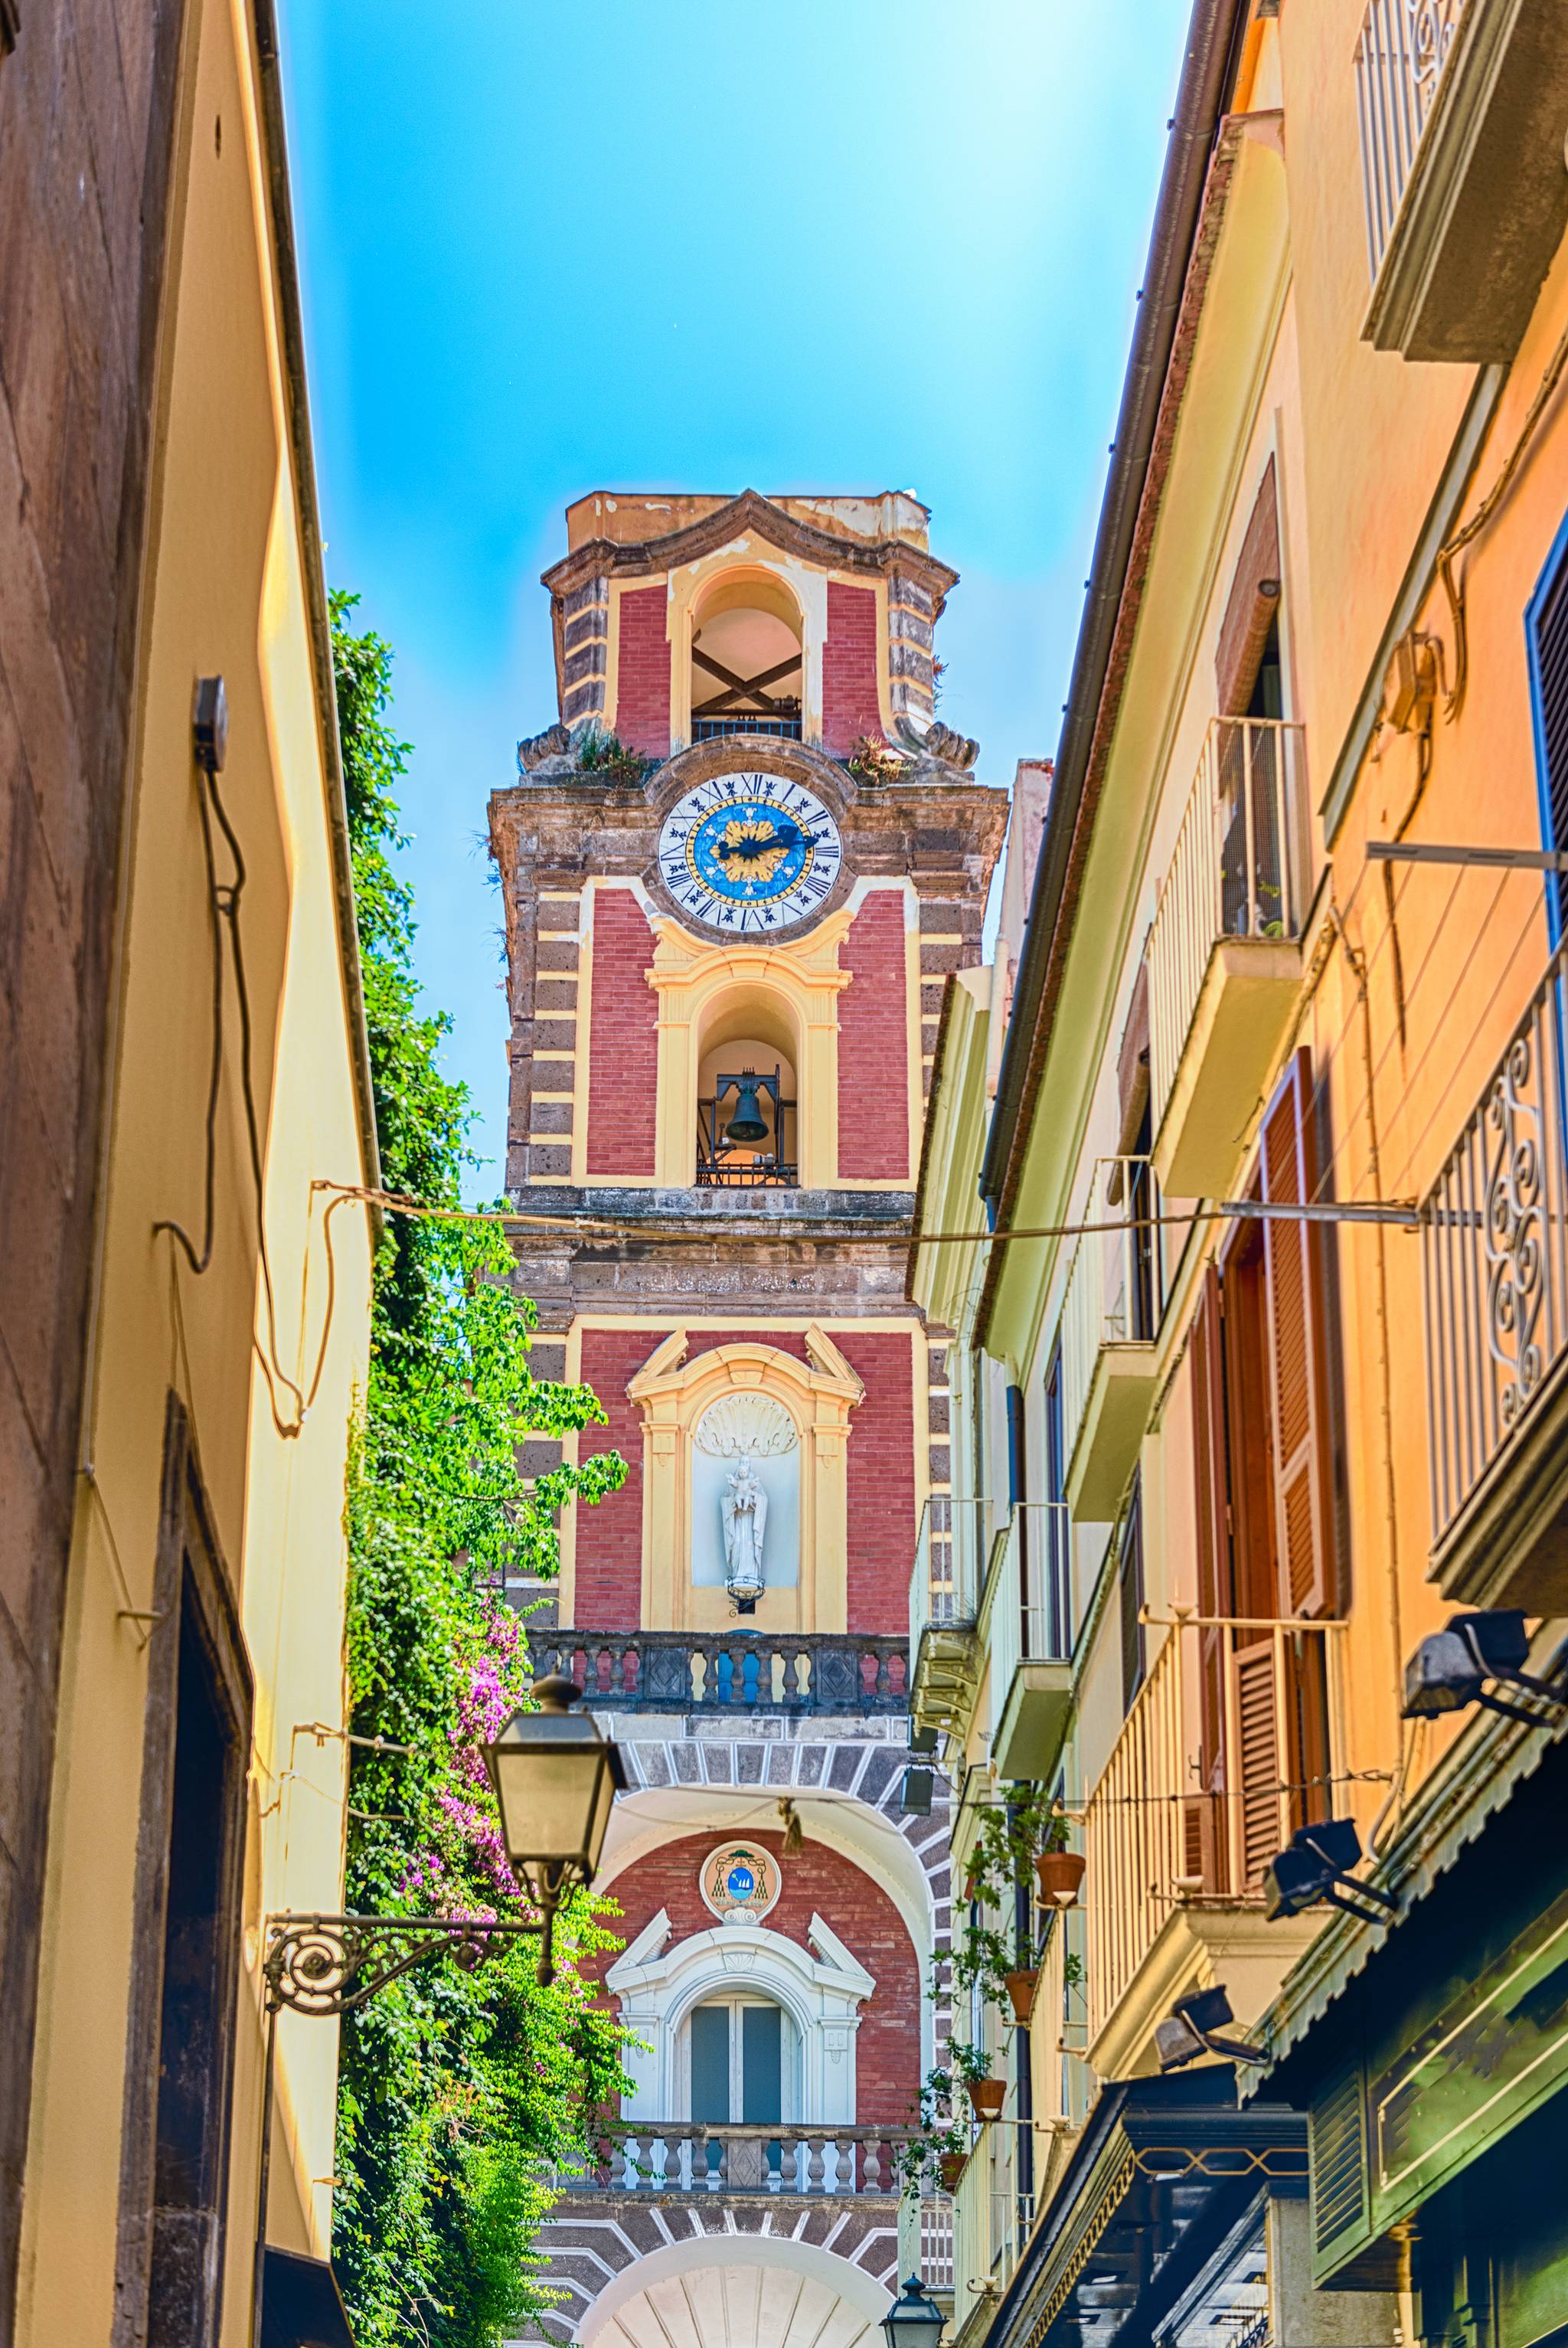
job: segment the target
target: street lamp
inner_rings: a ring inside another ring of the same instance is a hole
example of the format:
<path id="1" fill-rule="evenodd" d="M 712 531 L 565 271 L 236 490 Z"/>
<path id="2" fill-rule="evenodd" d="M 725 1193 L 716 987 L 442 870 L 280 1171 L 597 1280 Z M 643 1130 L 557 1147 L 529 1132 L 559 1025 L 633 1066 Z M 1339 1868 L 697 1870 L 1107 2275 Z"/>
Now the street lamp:
<path id="1" fill-rule="evenodd" d="M 569 1890 L 590 1883 L 600 1855 L 614 1796 L 627 1783 L 618 1750 L 589 1716 L 569 1711 L 582 1693 L 568 1677 L 551 1675 L 534 1684 L 538 1712 L 517 1714 L 493 1743 L 481 1748 L 496 1795 L 507 1856 L 543 1922 L 483 1918 L 279 1914 L 270 1916 L 264 1965 L 266 2030 L 251 2347 L 257 2348 L 262 2317 L 277 2017 L 282 2010 L 325 2018 L 360 2008 L 390 1982 L 434 1958 L 445 1956 L 471 1972 L 512 1938 L 540 1935 L 538 1982 L 546 1986 L 555 1978 L 552 1925 Z"/>
<path id="2" fill-rule="evenodd" d="M 887 2348 L 936 2348 L 946 2318 L 917 2276 L 912 2276 L 905 2282 L 902 2292 L 881 2321 Z"/>
<path id="3" fill-rule="evenodd" d="M 544 1920 L 538 1980 L 545 1986 L 554 1978 L 553 1925 L 556 1913 L 573 1887 L 589 1884 L 596 1871 L 615 1794 L 626 1782 L 618 1747 L 604 1736 L 591 1715 L 570 1712 L 582 1692 L 565 1675 L 551 1675 L 535 1684 L 538 1712 L 518 1712 L 483 1753 L 496 1795 L 507 1855 Z"/>

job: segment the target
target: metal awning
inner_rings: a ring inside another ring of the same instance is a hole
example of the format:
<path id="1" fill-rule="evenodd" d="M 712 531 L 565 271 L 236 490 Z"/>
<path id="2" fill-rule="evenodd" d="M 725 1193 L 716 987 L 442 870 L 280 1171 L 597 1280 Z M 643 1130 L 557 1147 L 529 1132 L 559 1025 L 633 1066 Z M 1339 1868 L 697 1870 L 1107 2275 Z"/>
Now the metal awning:
<path id="1" fill-rule="evenodd" d="M 1145 2341 L 1263 2190 L 1304 2195 L 1308 2173 L 1306 2116 L 1280 2105 L 1237 2106 L 1235 2068 L 1214 2065 L 1179 2074 L 1107 2084 L 1040 2226 L 1031 2239 L 989 2333 L 989 2348 L 1107 2348 L 1122 2334 Z"/>
<path id="2" fill-rule="evenodd" d="M 269 2246 L 264 2250 L 261 2348 L 356 2348 L 354 2336 L 331 2262 Z"/>

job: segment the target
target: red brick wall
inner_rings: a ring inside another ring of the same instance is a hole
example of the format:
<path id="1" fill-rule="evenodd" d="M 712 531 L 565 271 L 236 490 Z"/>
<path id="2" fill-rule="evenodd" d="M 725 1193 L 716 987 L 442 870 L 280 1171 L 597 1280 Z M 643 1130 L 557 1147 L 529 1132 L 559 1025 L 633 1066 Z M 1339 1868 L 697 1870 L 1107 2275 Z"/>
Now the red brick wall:
<path id="1" fill-rule="evenodd" d="M 621 743 L 644 754 L 663 758 L 670 753 L 670 649 L 667 638 L 667 586 L 661 585 L 623 592 L 620 598 L 617 699 L 614 729 Z"/>
<path id="2" fill-rule="evenodd" d="M 626 1330 L 588 1330 L 582 1333 L 580 1378 L 599 1397 L 608 1413 L 608 1425 L 584 1428 L 579 1444 L 581 1459 L 617 1449 L 628 1463 L 626 1484 L 593 1507 L 577 1509 L 574 1626 L 617 1633 L 641 1627 L 642 1414 L 627 1397 L 625 1386 L 667 1333 L 661 1328 Z"/>
<path id="3" fill-rule="evenodd" d="M 657 1081 L 657 998 L 647 979 L 654 942 L 643 911 L 630 890 L 610 887 L 594 892 L 588 1131 L 588 1172 L 592 1178 L 654 1173 Z"/>
<path id="4" fill-rule="evenodd" d="M 865 1397 L 852 1414 L 846 1461 L 848 1548 L 847 1628 L 851 1633 L 897 1634 L 907 1631 L 909 1575 L 916 1529 L 911 1337 L 907 1331 L 837 1333 L 830 1328 L 828 1333 L 865 1384 Z"/>
<path id="5" fill-rule="evenodd" d="M 861 2005 L 856 2051 L 857 2120 L 863 2124 L 904 2125 L 918 2097 L 923 1983 L 913 1942 L 893 1900 L 845 1856 L 810 1839 L 791 1859 L 782 1858 L 782 1836 L 772 1830 L 754 1835 L 748 1827 L 746 1837 L 774 1854 L 784 1877 L 780 1898 L 764 1922 L 804 1949 L 812 1915 L 819 1913 L 876 1981 L 876 1990 Z M 667 1844 L 617 1877 L 610 1890 L 623 1911 L 613 1929 L 628 1942 L 663 1908 L 670 1914 L 672 1943 L 714 1927 L 717 1921 L 698 1892 L 698 1869 L 724 1836 L 712 1830 Z M 600 1973 L 615 1959 L 610 1951 L 591 1965 Z M 730 1986 L 745 1989 L 745 1976 L 735 1975 Z"/>
<path id="6" fill-rule="evenodd" d="M 847 1628 L 852 1634 L 898 1634 L 907 1626 L 907 1584 L 915 1528 L 914 1416 L 911 1341 L 907 1332 L 840 1332 L 828 1325 L 828 1334 L 866 1385 L 865 1399 L 852 1411 L 846 1468 L 848 1543 Z M 579 1376 L 600 1397 L 609 1424 L 583 1430 L 579 1457 L 618 1449 L 629 1465 L 622 1489 L 578 1515 L 574 1627 L 596 1632 L 622 1632 L 640 1628 L 642 1519 L 642 1420 L 624 1389 L 668 1334 L 668 1323 L 629 1330 L 584 1330 Z M 764 1343 L 802 1361 L 806 1350 L 801 1334 L 751 1329 L 692 1332 L 688 1359 L 725 1344 Z"/>
<path id="7" fill-rule="evenodd" d="M 839 995 L 838 1081 L 838 1169 L 841 1179 L 909 1179 L 908 1045 L 904 899 L 900 890 L 873 890 L 863 903 L 840 950 L 841 966 L 849 969 L 852 983 Z"/>
<path id="8" fill-rule="evenodd" d="M 834 757 L 845 756 L 863 734 L 881 738 L 882 726 L 878 697 L 876 607 L 875 591 L 829 582 L 827 592 L 827 628 L 823 664 L 824 747 Z"/>

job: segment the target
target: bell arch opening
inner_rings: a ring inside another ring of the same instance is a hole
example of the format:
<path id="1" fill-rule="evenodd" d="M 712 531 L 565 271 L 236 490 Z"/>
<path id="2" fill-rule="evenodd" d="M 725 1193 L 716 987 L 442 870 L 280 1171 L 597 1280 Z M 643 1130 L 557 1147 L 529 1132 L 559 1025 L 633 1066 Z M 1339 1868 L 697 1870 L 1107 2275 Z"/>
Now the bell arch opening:
<path id="1" fill-rule="evenodd" d="M 698 1187 L 797 1187 L 800 1179 L 798 1050 L 794 1020 L 783 998 L 760 987 L 748 987 L 729 995 L 714 1007 L 699 1034 L 695 1180 Z"/>
<path id="2" fill-rule="evenodd" d="M 801 739 L 804 677 L 804 633 L 801 612 L 784 583 L 769 573 L 751 572 L 725 576 L 709 589 L 693 609 L 690 675 L 692 741 L 702 742 L 740 734 Z"/>

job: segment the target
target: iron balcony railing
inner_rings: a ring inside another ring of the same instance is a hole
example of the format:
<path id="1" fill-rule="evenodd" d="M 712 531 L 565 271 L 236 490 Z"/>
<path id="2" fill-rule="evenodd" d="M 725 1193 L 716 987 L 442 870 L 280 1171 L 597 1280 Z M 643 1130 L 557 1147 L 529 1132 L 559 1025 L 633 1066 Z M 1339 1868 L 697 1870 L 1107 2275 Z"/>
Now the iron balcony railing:
<path id="1" fill-rule="evenodd" d="M 901 1714 L 907 1708 L 909 1645 L 902 1637 L 826 1633 L 660 1632 L 606 1633 L 569 1629 L 535 1634 L 530 1642 L 536 1673 L 562 1672 L 582 1687 L 590 1706 L 626 1710 L 774 1712 L 781 1714 Z"/>
<path id="2" fill-rule="evenodd" d="M 1025 1663 L 1070 1661 L 1071 1653 L 1071 1529 L 1067 1506 L 1061 1500 L 1018 1503 L 993 1544 L 987 1589 L 992 1683 L 1003 1702 L 1017 1669 Z"/>
<path id="3" fill-rule="evenodd" d="M 724 1137 L 725 1121 L 733 1116 L 738 1097 L 733 1079 L 723 1093 L 698 1100 L 695 1182 L 698 1187 L 798 1187 L 799 1171 L 796 1155 L 797 1103 L 777 1093 L 775 1077 L 771 1083 L 764 1078 L 757 1095 L 759 1109 L 765 1099 L 772 1120 L 772 1141 L 759 1145 L 728 1143 Z"/>
<path id="4" fill-rule="evenodd" d="M 899 2155 L 918 2133 L 912 2128 L 830 2124 L 702 2124 L 676 2121 L 624 2122 L 615 2130 L 598 2168 L 582 2178 L 559 2179 L 562 2191 L 673 2196 L 759 2193 L 793 2196 L 892 2196 L 900 2193 Z"/>
<path id="5" fill-rule="evenodd" d="M 1257 1905 L 1264 1869 L 1303 1822 L 1331 1815 L 1332 1781 L 1345 1749 L 1338 1622 L 1256 1622 L 1186 1617 L 1169 1626 L 1084 1809 L 1087 2023 L 1091 2045 L 1114 2013 L 1177 1903 Z"/>
<path id="6" fill-rule="evenodd" d="M 1213 719 L 1154 915 L 1149 940 L 1152 1117 L 1156 1135 L 1172 1091 L 1213 952 L 1224 939 L 1288 942 L 1299 939 L 1307 901 L 1307 843 L 1301 726 L 1274 719 L 1228 717 Z"/>
<path id="7" fill-rule="evenodd" d="M 802 739 L 802 721 L 800 716 L 769 718 L 743 716 L 693 720 L 693 740 L 698 743 L 741 736 L 758 736 L 797 740 Z"/>
<path id="8" fill-rule="evenodd" d="M 1370 276 L 1377 279 L 1413 168 L 1416 156 L 1467 0 L 1369 0 L 1355 54 L 1354 66 Z"/>
<path id="9" fill-rule="evenodd" d="M 1112 1228 L 1084 1232 L 1077 1242 L 1070 1267 L 1062 1311 L 1061 1377 L 1064 1452 L 1071 1460 L 1085 1416 L 1096 1367 L 1107 1346 L 1153 1343 L 1158 1333 L 1164 1305 L 1164 1266 L 1159 1223 L 1160 1194 L 1151 1161 L 1145 1157 L 1109 1157 L 1097 1162 L 1081 1220 Z"/>
<path id="10" fill-rule="evenodd" d="M 1439 1547 L 1505 1449 L 1527 1432 L 1536 1406 L 1568 1350 L 1568 941 L 1563 939 L 1421 1208 L 1434 1545 Z"/>

